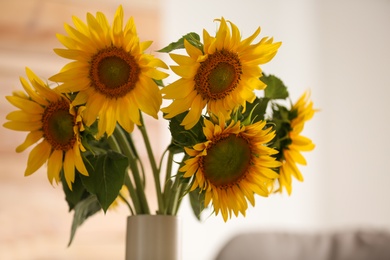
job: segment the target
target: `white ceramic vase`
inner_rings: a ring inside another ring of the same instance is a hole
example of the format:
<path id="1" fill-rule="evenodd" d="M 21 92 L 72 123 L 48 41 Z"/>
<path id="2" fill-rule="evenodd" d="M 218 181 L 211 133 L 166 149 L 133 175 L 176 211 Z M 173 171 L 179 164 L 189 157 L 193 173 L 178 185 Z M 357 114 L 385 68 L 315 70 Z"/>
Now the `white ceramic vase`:
<path id="1" fill-rule="evenodd" d="M 178 216 L 155 215 L 135 215 L 133 216 L 129 216 L 127 220 L 126 247 L 126 251 L 125 260 L 181 260 L 181 220 Z"/>

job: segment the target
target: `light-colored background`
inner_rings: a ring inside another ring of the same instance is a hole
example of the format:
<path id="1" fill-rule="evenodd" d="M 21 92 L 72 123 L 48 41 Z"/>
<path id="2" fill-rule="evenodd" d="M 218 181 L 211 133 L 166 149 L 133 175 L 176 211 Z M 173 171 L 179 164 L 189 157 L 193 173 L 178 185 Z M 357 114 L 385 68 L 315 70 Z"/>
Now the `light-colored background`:
<path id="1" fill-rule="evenodd" d="M 272 36 L 283 44 L 274 60 L 264 67 L 264 71 L 280 76 L 289 87 L 292 99 L 296 100 L 304 90 L 310 88 L 315 105 L 322 110 L 307 125 L 304 133 L 317 144 L 316 151 L 305 154 L 309 165 L 301 169 L 305 177 L 305 183 L 294 183 L 292 196 L 278 195 L 266 199 L 258 197 L 256 207 L 248 210 L 246 218 L 240 217 L 224 223 L 221 217 L 210 216 L 201 224 L 192 216 L 187 201 L 183 205 L 179 214 L 183 220 L 183 260 L 212 259 L 224 242 L 237 233 L 258 230 L 295 230 L 308 232 L 357 228 L 381 229 L 390 230 L 390 172 L 388 160 L 390 147 L 388 115 L 390 108 L 388 74 L 390 67 L 390 0 L 331 0 L 325 1 L 297 0 L 250 0 L 234 1 L 230 0 L 198 1 L 181 0 L 115 1 L 20 0 L 10 1 L 0 0 L 0 93 L 2 97 L 21 87 L 17 78 L 24 75 L 24 67 L 29 66 L 42 77 L 47 77 L 58 71 L 65 61 L 55 56 L 51 49 L 60 46 L 54 36 L 56 32 L 63 32 L 63 22 L 70 23 L 72 14 L 84 19 L 86 12 L 103 11 L 111 18 L 119 2 L 125 6 L 125 16 L 134 16 L 142 40 L 156 39 L 151 49 L 158 49 L 190 31 L 201 32 L 204 27 L 212 34 L 217 29 L 213 19 L 223 16 L 232 21 L 240 28 L 244 37 L 249 36 L 258 26 L 262 27 L 262 36 Z M 81 227 L 72 246 L 66 247 L 72 217 L 63 198 L 61 187 L 52 187 L 48 184 L 44 168 L 28 178 L 23 177 L 27 154 L 14 154 L 14 149 L 26 135 L 0 128 L 0 259 L 124 259 L 125 208 L 92 217 Z M 155 126 L 156 149 L 162 149 L 166 132 L 165 125 Z M 0 102 L 0 123 L 13 108 L 2 98 Z"/>

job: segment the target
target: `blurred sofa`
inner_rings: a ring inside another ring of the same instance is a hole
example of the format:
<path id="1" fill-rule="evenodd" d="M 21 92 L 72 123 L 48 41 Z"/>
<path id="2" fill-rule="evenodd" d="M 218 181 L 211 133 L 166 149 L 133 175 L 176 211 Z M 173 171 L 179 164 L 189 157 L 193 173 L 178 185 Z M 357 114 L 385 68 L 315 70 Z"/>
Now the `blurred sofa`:
<path id="1" fill-rule="evenodd" d="M 347 230 L 345 231 L 322 232 L 312 233 L 284 232 L 268 232 L 246 233 L 237 235 L 228 241 L 221 249 L 215 260 L 390 260 L 390 231 L 376 230 Z"/>

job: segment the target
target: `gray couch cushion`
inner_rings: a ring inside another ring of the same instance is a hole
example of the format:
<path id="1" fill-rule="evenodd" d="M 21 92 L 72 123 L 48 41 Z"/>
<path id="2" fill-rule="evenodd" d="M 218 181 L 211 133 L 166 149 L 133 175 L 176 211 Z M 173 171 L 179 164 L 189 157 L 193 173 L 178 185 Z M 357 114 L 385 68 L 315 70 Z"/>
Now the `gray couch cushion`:
<path id="1" fill-rule="evenodd" d="M 336 232 L 308 233 L 278 232 L 248 233 L 235 236 L 221 249 L 216 259 L 219 260 L 322 260 L 390 260 L 390 232 L 367 230 L 348 230 L 350 231 Z"/>

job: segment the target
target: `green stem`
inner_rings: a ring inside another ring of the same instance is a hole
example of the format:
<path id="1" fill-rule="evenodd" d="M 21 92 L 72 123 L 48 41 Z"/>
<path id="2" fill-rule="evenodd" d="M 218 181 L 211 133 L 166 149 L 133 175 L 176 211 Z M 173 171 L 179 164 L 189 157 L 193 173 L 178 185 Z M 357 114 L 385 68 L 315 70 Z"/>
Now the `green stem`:
<path id="1" fill-rule="evenodd" d="M 123 195 L 119 193 L 119 196 L 122 200 L 128 207 L 130 211 L 131 215 L 134 215 L 134 212 L 130 204 L 127 200 Z"/>
<path id="2" fill-rule="evenodd" d="M 113 136 L 111 136 L 107 138 L 107 141 L 111 149 L 119 153 L 121 153 L 121 149 L 115 137 Z"/>
<path id="3" fill-rule="evenodd" d="M 128 189 L 134 206 L 135 212 L 136 214 L 140 214 L 142 213 L 142 209 L 140 201 L 137 195 L 137 193 L 131 180 L 128 174 L 126 174 L 125 177 L 124 183 Z"/>
<path id="4" fill-rule="evenodd" d="M 141 208 L 139 200 L 134 188 L 134 187 L 127 173 L 125 176 L 124 184 L 127 188 L 129 190 L 130 196 L 132 200 L 134 208 L 136 212 L 136 213 L 140 213 L 142 211 Z M 115 135 L 111 135 L 107 140 L 110 147 L 115 151 L 122 153 L 122 149 L 120 147 L 116 138 L 115 139 Z M 134 214 L 134 212 L 130 204 L 126 201 L 128 206 L 132 214 Z"/>
<path id="5" fill-rule="evenodd" d="M 165 207 L 164 210 L 164 214 L 167 215 L 172 215 L 170 212 L 170 208 L 172 203 L 171 198 L 172 196 L 172 192 L 176 192 L 172 189 L 174 188 L 172 179 L 171 174 L 172 173 L 173 155 L 169 149 L 166 149 L 162 156 L 160 163 L 160 170 L 162 166 L 162 162 L 165 157 L 166 153 L 168 152 L 167 164 L 165 174 L 165 181 L 163 193 L 164 203 Z"/>
<path id="6" fill-rule="evenodd" d="M 191 184 L 188 182 L 183 181 L 183 173 L 178 170 L 184 165 L 184 162 L 190 157 L 186 154 L 185 154 L 180 164 L 176 174 L 175 179 L 174 187 L 175 191 L 174 198 L 172 199 L 171 212 L 172 215 L 177 215 L 181 203 L 185 193 L 187 193 L 189 189 Z"/>
<path id="7" fill-rule="evenodd" d="M 190 188 L 190 183 L 181 183 L 179 187 L 179 192 L 176 193 L 179 195 L 175 200 L 175 204 L 172 210 L 172 215 L 177 215 L 179 209 L 184 196 L 184 194 L 186 194 Z"/>
<path id="8" fill-rule="evenodd" d="M 141 209 L 138 213 L 139 214 L 150 214 L 150 212 L 149 208 L 144 189 L 144 186 L 140 176 L 140 173 L 137 164 L 137 159 L 132 150 L 127 138 L 126 137 L 124 131 L 120 128 L 122 127 L 117 126 L 114 132 L 114 136 L 117 138 L 119 145 L 121 148 L 124 154 L 128 157 L 129 161 L 129 165 L 133 176 L 136 187 L 136 192 L 138 196 L 139 202 Z"/>
<path id="9" fill-rule="evenodd" d="M 183 188 L 188 186 L 184 183 L 182 183 L 181 177 L 178 172 L 175 178 L 175 181 L 172 186 L 172 190 L 174 191 L 171 195 L 169 209 L 169 213 L 172 215 L 176 215 L 183 196 L 183 194 L 186 189 Z"/>
<path id="10" fill-rule="evenodd" d="M 134 144 L 133 139 L 131 134 L 127 134 L 126 137 L 130 146 L 131 149 L 134 156 L 137 160 L 141 169 L 142 176 L 141 178 L 143 182 L 143 186 L 145 187 L 145 181 L 146 181 L 144 168 L 142 162 L 139 157 L 137 150 Z"/>
<path id="11" fill-rule="evenodd" d="M 172 152 L 168 151 L 167 166 L 165 179 L 166 183 L 171 177 L 172 168 L 173 162 L 173 158 L 174 156 Z"/>
<path id="12" fill-rule="evenodd" d="M 154 178 L 156 190 L 158 205 L 158 209 L 157 214 L 163 214 L 164 210 L 164 204 L 160 180 L 160 171 L 157 166 L 153 153 L 149 138 L 146 130 L 144 122 L 143 123 L 142 113 L 140 114 L 141 126 L 138 126 L 139 130 L 140 130 L 144 140 L 145 144 L 145 145 L 151 166 Z"/>

